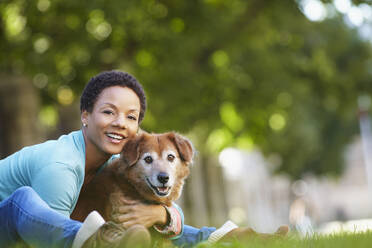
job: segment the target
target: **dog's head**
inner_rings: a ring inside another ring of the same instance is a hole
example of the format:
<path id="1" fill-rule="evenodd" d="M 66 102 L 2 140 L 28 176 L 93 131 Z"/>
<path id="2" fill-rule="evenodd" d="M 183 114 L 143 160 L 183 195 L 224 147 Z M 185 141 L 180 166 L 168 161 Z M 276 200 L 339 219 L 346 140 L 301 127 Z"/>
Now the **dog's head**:
<path id="1" fill-rule="evenodd" d="M 153 134 L 143 133 L 139 135 L 134 139 L 130 140 L 126 143 L 120 156 L 121 162 L 119 169 L 119 175 L 123 176 L 138 192 L 145 200 L 169 205 L 173 201 L 177 199 L 180 195 L 185 179 L 189 174 L 189 166 L 192 162 L 194 151 L 191 142 L 182 136 L 173 132 L 161 134 Z"/>

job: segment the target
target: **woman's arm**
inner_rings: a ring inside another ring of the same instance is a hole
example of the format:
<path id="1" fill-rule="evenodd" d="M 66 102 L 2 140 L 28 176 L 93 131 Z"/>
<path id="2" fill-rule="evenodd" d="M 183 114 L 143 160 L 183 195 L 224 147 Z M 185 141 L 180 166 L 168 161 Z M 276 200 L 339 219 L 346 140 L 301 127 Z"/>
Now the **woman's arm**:
<path id="1" fill-rule="evenodd" d="M 154 229 L 161 233 L 165 235 L 170 239 L 175 239 L 182 235 L 183 230 L 184 226 L 184 216 L 181 208 L 177 205 L 173 203 L 173 205 L 169 207 L 165 206 L 162 206 L 166 209 L 167 215 L 167 222 L 163 225 L 154 225 Z"/>
<path id="2" fill-rule="evenodd" d="M 181 235 L 179 235 L 173 239 L 172 240 L 173 244 L 180 247 L 189 248 L 193 247 L 197 244 L 204 241 L 207 241 L 211 234 L 216 231 L 216 228 L 212 227 L 203 227 L 199 229 L 200 228 L 191 227 L 193 226 L 184 225 L 183 231 Z"/>
<path id="3" fill-rule="evenodd" d="M 122 199 L 122 205 L 113 209 L 112 218 L 115 222 L 119 223 L 126 229 L 134 225 L 140 224 L 146 227 L 150 227 L 154 225 L 164 225 L 167 220 L 167 214 L 165 208 L 160 205 L 151 205 L 143 203 L 139 201 L 126 200 Z"/>
<path id="4" fill-rule="evenodd" d="M 78 177 L 72 167 L 68 165 L 61 163 L 56 162 L 48 165 L 43 168 L 33 177 L 30 185 L 47 204 L 53 209 L 69 217 L 78 199 L 79 190 L 78 181 Z"/>
<path id="5" fill-rule="evenodd" d="M 136 224 L 140 224 L 149 227 L 153 226 L 155 230 L 163 234 L 172 241 L 175 245 L 185 247 L 185 248 L 192 247 L 201 242 L 206 241 L 210 238 L 213 232 L 216 237 L 212 242 L 216 241 L 228 232 L 232 230 L 231 227 L 227 229 L 225 225 L 216 231 L 216 227 L 207 227 L 197 228 L 190 226 L 184 224 L 184 218 L 182 210 L 178 205 L 174 204 L 170 207 L 166 207 L 161 205 L 151 205 L 142 203 L 138 201 L 129 201 L 122 198 L 121 200 L 123 205 L 116 209 L 113 218 L 117 222 L 122 224 L 126 228 Z M 234 224 L 232 228 L 237 228 Z"/>
<path id="6" fill-rule="evenodd" d="M 137 201 L 132 201 L 121 198 L 123 205 L 113 210 L 112 219 L 116 222 L 122 224 L 124 228 L 128 228 L 136 224 L 140 224 L 149 227 L 154 227 L 154 229 L 170 238 L 176 237 L 182 234 L 183 226 L 183 214 L 181 209 L 174 203 L 172 207 L 168 207 L 161 205 L 153 205 L 144 203 Z"/>

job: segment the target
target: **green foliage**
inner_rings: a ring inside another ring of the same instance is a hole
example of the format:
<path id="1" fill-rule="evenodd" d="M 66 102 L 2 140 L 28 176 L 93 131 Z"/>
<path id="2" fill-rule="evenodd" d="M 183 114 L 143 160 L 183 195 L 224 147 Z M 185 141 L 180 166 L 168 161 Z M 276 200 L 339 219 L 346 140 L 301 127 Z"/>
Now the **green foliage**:
<path id="1" fill-rule="evenodd" d="M 185 1 L 175 0 L 108 1 L 98 0 L 86 1 L 64 0 L 15 0 L 0 2 L 0 24 L 1 42 L 0 71 L 11 74 L 24 74 L 29 76 L 42 93 L 44 107 L 41 115 L 44 121 L 53 124 L 59 119 L 54 114 L 52 104 L 68 105 L 75 101 L 90 77 L 103 70 L 116 69 L 127 71 L 135 75 L 145 87 L 149 101 L 149 110 L 143 124 L 143 128 L 155 131 L 175 130 L 196 133 L 200 151 L 217 152 L 227 146 L 237 146 L 245 148 L 259 147 L 267 154 L 275 153 L 282 157 L 282 163 L 279 169 L 297 177 L 309 171 L 317 173 L 339 172 L 342 168 L 342 153 L 345 146 L 357 132 L 356 99 L 361 94 L 370 94 L 372 90 L 371 77 L 371 44 L 358 39 L 357 32 L 346 27 L 340 15 L 317 24 L 308 21 L 299 10 L 296 1 L 232 0 L 228 1 L 214 0 Z"/>

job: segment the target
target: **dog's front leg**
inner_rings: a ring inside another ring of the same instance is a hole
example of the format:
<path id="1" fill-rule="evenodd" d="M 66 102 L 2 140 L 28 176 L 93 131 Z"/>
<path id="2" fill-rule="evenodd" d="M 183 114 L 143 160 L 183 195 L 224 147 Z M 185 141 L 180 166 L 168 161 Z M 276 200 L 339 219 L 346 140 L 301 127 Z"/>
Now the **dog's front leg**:
<path id="1" fill-rule="evenodd" d="M 106 205 L 105 210 L 105 215 L 108 220 L 111 220 L 119 224 L 120 224 L 118 218 L 120 216 L 119 209 L 123 204 L 122 200 L 124 197 L 123 193 L 121 192 L 114 192 L 110 194 L 109 199 L 109 203 Z"/>

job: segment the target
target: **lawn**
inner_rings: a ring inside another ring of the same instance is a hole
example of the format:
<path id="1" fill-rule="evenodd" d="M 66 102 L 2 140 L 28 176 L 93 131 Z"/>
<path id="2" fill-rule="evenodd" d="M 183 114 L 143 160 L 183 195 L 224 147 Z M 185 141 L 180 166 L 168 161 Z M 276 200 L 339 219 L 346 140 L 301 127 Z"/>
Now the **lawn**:
<path id="1" fill-rule="evenodd" d="M 364 233 L 348 233 L 329 235 L 315 235 L 310 238 L 299 238 L 298 236 L 290 235 L 286 238 L 273 240 L 265 240 L 253 239 L 245 242 L 241 242 L 235 241 L 231 243 L 222 243 L 209 246 L 205 244 L 200 244 L 197 248 L 211 247 L 216 248 L 238 248 L 242 247 L 247 248 L 268 248 L 266 247 L 275 248 L 340 248 L 346 248 L 372 247 L 372 232 L 366 232 Z"/>
<path id="2" fill-rule="evenodd" d="M 264 248 L 365 248 L 372 247 L 372 232 L 366 232 L 364 233 L 348 233 L 329 235 L 315 235 L 310 238 L 301 238 L 297 236 L 293 235 L 289 235 L 288 237 L 274 240 L 250 239 L 249 241 L 243 242 L 235 241 L 227 243 L 219 243 L 212 245 L 205 243 L 200 244 L 195 248 Z M 25 248 L 26 246 L 18 244 L 12 248 Z"/>

